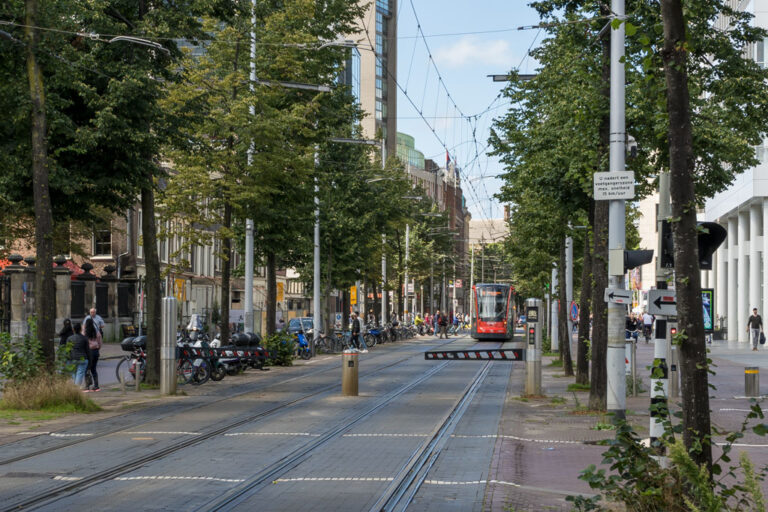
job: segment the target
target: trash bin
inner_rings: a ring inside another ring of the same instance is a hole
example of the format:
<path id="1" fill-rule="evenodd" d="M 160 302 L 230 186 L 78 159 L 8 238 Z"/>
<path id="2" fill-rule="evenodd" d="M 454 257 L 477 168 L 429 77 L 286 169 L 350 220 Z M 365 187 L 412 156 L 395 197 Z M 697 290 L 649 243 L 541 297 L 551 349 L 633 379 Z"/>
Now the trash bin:
<path id="1" fill-rule="evenodd" d="M 759 379 L 759 367 L 745 367 L 745 396 L 752 397 L 756 397 L 760 396 Z"/>
<path id="2" fill-rule="evenodd" d="M 358 374 L 359 354 L 356 349 L 346 349 L 342 355 L 342 396 L 358 396 Z"/>

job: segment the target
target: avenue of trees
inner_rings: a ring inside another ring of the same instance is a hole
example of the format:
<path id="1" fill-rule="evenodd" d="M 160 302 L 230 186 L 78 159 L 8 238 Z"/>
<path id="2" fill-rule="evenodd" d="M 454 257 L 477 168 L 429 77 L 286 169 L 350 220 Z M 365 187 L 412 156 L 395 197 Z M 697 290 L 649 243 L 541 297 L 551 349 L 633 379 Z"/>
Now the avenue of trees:
<path id="1" fill-rule="evenodd" d="M 695 210 L 716 193 L 725 189 L 736 175 L 757 164 L 754 147 L 760 145 L 768 129 L 768 95 L 764 94 L 768 73 L 748 54 L 766 33 L 750 24 L 751 15 L 732 9 L 731 2 L 704 0 L 627 1 L 627 38 L 626 69 L 627 133 L 637 141 L 637 157 L 627 160 L 627 169 L 635 172 L 637 200 L 657 189 L 659 173 L 670 172 L 675 265 L 674 286 L 677 290 L 679 332 L 674 341 L 680 348 L 682 389 L 682 437 L 695 462 L 705 465 L 712 471 L 708 390 L 708 367 L 702 320 Z M 508 113 L 496 120 L 489 142 L 506 167 L 505 182 L 498 199 L 512 204 L 507 254 L 522 295 L 542 296 L 554 262 L 562 267 L 562 247 L 565 236 L 574 236 L 578 286 L 574 293 L 581 306 L 582 319 L 594 316 L 591 337 L 587 320 L 579 323 L 576 381 L 590 384 L 590 408 L 604 411 L 606 396 L 606 308 L 602 294 L 607 285 L 607 203 L 592 199 L 592 177 L 595 172 L 608 171 L 609 121 L 609 61 L 611 29 L 623 21 L 613 19 L 605 2 L 586 0 L 541 0 L 532 4 L 540 13 L 546 38 L 532 54 L 540 65 L 533 80 L 521 80 L 514 69 L 504 94 L 512 104 Z M 629 208 L 627 219 L 627 249 L 637 248 L 638 240 L 632 226 L 634 212 Z M 719 16 L 728 17 L 728 24 L 716 25 Z M 591 363 L 586 361 L 587 348 L 591 347 Z"/>
<path id="2" fill-rule="evenodd" d="M 319 186 L 323 293 L 347 289 L 357 281 L 379 286 L 381 253 L 386 250 L 389 267 L 386 290 L 402 288 L 404 272 L 405 224 L 413 229 L 408 272 L 423 284 L 429 277 L 431 255 L 449 252 L 449 237 L 431 229 L 448 223 L 413 186 L 395 157 L 382 164 L 379 152 L 369 146 L 332 142 L 334 138 L 363 138 L 357 122 L 362 115 L 350 91 L 337 81 L 351 49 L 325 43 L 352 32 L 363 8 L 345 0 L 259 1 L 253 26 L 251 0 L 181 0 L 176 2 L 111 0 L 44 2 L 33 0 L 11 0 L 0 7 L 0 18 L 11 23 L 0 26 L 0 105 L 7 118 L 0 128 L 0 236 L 7 241 L 27 240 L 37 253 L 37 332 L 49 363 L 53 361 L 54 297 L 51 262 L 55 254 L 79 251 L 73 243 L 97 225 L 138 205 L 142 210 L 141 234 L 147 277 L 148 380 L 157 382 L 159 354 L 161 271 L 156 243 L 164 237 L 178 236 L 183 242 L 174 256 L 181 266 L 192 246 L 217 243 L 222 264 L 222 309 L 227 308 L 231 275 L 242 275 L 243 269 L 232 268 L 232 254 L 244 251 L 245 218 L 254 219 L 256 266 L 267 266 L 269 333 L 274 330 L 276 299 L 275 269 L 295 266 L 311 286 L 315 182 Z M 326 92 L 280 86 L 280 82 L 326 87 Z M 251 58 L 251 31 L 256 37 L 255 59 Z M 398 294 L 398 311 L 404 311 L 402 294 Z M 257 81 L 249 79 L 253 60 Z M 191 45 L 205 52 L 187 52 Z M 226 337 L 227 321 L 220 323 Z"/>

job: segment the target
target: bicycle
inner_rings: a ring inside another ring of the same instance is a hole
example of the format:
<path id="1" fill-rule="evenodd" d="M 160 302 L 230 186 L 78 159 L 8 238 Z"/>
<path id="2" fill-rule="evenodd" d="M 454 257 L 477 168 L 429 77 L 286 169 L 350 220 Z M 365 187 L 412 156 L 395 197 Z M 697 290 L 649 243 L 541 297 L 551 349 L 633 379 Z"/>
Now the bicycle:
<path id="1" fill-rule="evenodd" d="M 116 367 L 116 378 L 119 383 L 131 384 L 135 384 L 136 372 L 137 363 L 139 368 L 140 382 L 144 382 L 146 375 L 146 354 L 144 350 L 140 348 L 136 348 L 129 354 L 124 356 L 118 363 Z"/>
<path id="2" fill-rule="evenodd" d="M 646 345 L 650 341 L 652 334 L 652 325 L 650 325 L 644 324 L 643 329 L 643 335 L 645 339 L 645 340 Z"/>
<path id="3" fill-rule="evenodd" d="M 181 345 L 183 346 L 177 346 L 177 368 L 176 366 L 177 382 L 178 385 L 184 385 L 190 383 L 196 377 L 198 370 L 195 366 L 192 361 L 189 347 Z"/>

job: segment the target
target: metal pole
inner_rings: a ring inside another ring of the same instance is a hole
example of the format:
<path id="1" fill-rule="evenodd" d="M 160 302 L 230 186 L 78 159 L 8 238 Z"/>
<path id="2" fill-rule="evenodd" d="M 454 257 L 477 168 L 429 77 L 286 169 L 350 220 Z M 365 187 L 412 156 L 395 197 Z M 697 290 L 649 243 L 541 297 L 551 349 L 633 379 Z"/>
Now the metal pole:
<path id="1" fill-rule="evenodd" d="M 385 286 L 386 288 L 386 235 L 382 233 L 382 242 L 381 281 L 381 291 L 382 295 L 381 302 L 381 324 L 382 326 L 386 323 L 387 319 L 387 309 L 386 305 L 387 301 Z"/>
<path id="2" fill-rule="evenodd" d="M 175 297 L 164 297 L 162 300 L 162 318 L 161 349 L 160 353 L 161 361 L 161 394 L 166 395 L 175 394 L 176 390 L 176 374 L 175 370 L 176 360 L 175 348 L 176 342 L 177 301 Z M 135 370 L 137 383 L 141 380 L 139 364 L 137 360 Z"/>
<path id="3" fill-rule="evenodd" d="M 315 346 L 315 342 L 318 338 L 322 329 L 320 296 L 321 290 L 320 240 L 320 209 L 318 177 L 315 174 L 314 181 L 314 199 L 315 209 L 314 214 L 315 218 L 314 233 L 313 295 L 313 318 L 314 326 L 313 331 L 314 335 L 311 341 L 311 352 L 313 356 L 316 355 Z M 315 169 L 317 170 L 319 154 L 316 150 L 315 155 Z"/>
<path id="4" fill-rule="evenodd" d="M 474 310 L 474 295 L 473 291 L 474 283 L 474 243 L 471 247 L 471 260 L 470 283 L 469 291 L 470 295 L 470 300 L 469 302 L 470 306 L 469 310 L 470 318 L 470 328 L 471 326 L 471 322 L 472 314 Z"/>
<path id="5" fill-rule="evenodd" d="M 408 300 L 408 290 L 409 278 L 408 271 L 409 249 L 409 235 L 410 233 L 409 224 L 406 224 L 405 235 L 405 251 L 404 274 L 404 288 L 405 286 L 404 295 L 405 299 L 404 302 L 404 306 L 407 311 L 409 309 Z M 413 312 L 411 309 L 411 315 Z"/>
<path id="6" fill-rule="evenodd" d="M 651 446 L 655 446 L 663 464 L 666 451 L 664 445 L 657 445 L 659 439 L 663 436 L 664 430 L 663 424 L 667 417 L 669 383 L 668 376 L 667 354 L 668 350 L 667 320 L 666 316 L 658 315 L 656 317 L 654 340 L 654 362 L 651 370 L 650 397 L 650 438 Z M 661 172 L 659 176 L 659 200 L 658 223 L 657 231 L 659 235 L 656 263 L 657 289 L 667 289 L 667 280 L 668 270 L 661 266 L 662 242 L 662 222 L 670 216 L 671 210 L 670 185 L 670 172 Z"/>
<path id="7" fill-rule="evenodd" d="M 244 330 L 247 332 L 253 332 L 254 328 L 253 293 L 253 285 L 254 277 L 253 273 L 254 261 L 254 246 L 253 219 L 247 218 L 246 223 L 245 258 L 245 281 Z M 255 92 L 256 70 L 255 60 L 256 58 L 256 35 L 255 31 L 256 23 L 256 8 L 257 0 L 252 0 L 251 28 L 250 37 L 251 41 L 250 52 L 250 90 L 252 94 Z M 247 152 L 247 164 L 250 168 L 253 162 L 254 145 L 252 141 Z M 251 104 L 249 108 L 250 117 L 255 117 L 255 105 Z"/>
<path id="8" fill-rule="evenodd" d="M 556 291 L 559 285 L 557 265 L 555 265 L 552 270 L 551 281 L 551 289 L 552 297 L 550 321 L 551 321 L 550 334 L 551 350 L 556 353 L 559 349 L 559 322 L 558 318 L 559 314 L 559 299 L 558 301 L 559 293 Z"/>
<path id="9" fill-rule="evenodd" d="M 612 0 L 611 7 L 615 17 L 623 21 L 611 34 L 610 118 L 610 147 L 609 172 L 625 172 L 626 133 L 625 128 L 625 65 L 624 61 L 625 49 L 625 0 Z M 607 390 L 607 411 L 614 415 L 614 421 L 618 422 L 625 419 L 626 409 L 626 386 L 624 357 L 625 351 L 624 328 L 625 306 L 609 301 L 608 305 Z M 610 200 L 609 208 L 609 287 L 615 289 L 624 289 L 623 254 L 625 247 L 625 222 L 626 212 L 624 200 Z"/>
<path id="10" fill-rule="evenodd" d="M 430 260 L 430 293 L 429 304 L 430 314 L 434 315 L 435 311 L 434 310 L 434 287 L 433 262 L 434 264 L 432 257 Z"/>
<path id="11" fill-rule="evenodd" d="M 573 300 L 573 237 L 567 237 L 565 242 L 566 254 L 566 274 L 565 278 L 566 296 L 566 303 L 563 308 L 563 313 L 566 314 L 568 331 L 567 339 L 570 344 L 572 339 L 573 327 L 573 321 L 570 314 L 570 306 Z"/>
<path id="12" fill-rule="evenodd" d="M 447 309 L 446 298 L 446 284 L 445 267 L 444 262 L 445 264 L 445 260 L 443 257 L 442 262 L 442 279 L 441 302 L 441 311 L 445 314 Z"/>

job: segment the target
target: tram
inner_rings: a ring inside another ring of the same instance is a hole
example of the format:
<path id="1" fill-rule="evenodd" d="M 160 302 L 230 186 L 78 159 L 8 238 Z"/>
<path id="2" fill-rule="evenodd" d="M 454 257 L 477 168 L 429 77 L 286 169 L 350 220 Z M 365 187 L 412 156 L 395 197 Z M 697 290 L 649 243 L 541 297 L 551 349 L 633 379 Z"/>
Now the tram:
<path id="1" fill-rule="evenodd" d="M 472 291 L 475 306 L 471 310 L 472 321 L 471 334 L 472 338 L 479 340 L 512 341 L 515 324 L 514 311 L 513 290 L 510 285 L 493 283 L 489 284 L 478 283 L 473 286 Z"/>

